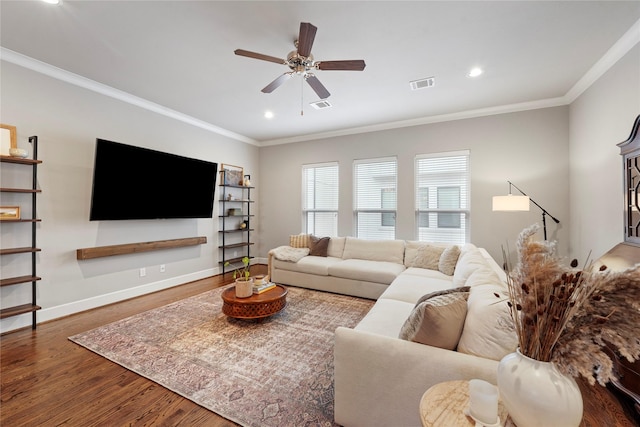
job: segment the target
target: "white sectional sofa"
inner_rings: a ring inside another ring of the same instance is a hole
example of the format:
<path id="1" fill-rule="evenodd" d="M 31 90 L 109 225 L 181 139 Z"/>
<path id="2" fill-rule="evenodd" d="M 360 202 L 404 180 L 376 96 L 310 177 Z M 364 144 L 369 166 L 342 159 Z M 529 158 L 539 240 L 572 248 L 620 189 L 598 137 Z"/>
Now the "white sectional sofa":
<path id="1" fill-rule="evenodd" d="M 445 265 L 446 275 L 438 267 L 438 262 L 431 259 L 428 268 L 423 268 L 424 254 L 444 245 L 399 240 L 389 241 L 369 241 L 348 237 L 330 239 L 326 256 L 303 255 L 306 248 L 278 248 L 270 251 L 269 268 L 272 280 L 280 283 L 378 300 L 370 311 L 355 328 L 338 328 L 335 333 L 334 365 L 335 371 L 335 422 L 345 426 L 421 426 L 418 407 L 422 394 L 435 383 L 452 380 L 484 379 L 495 384 L 498 360 L 516 349 L 517 342 L 504 297 L 506 292 L 505 274 L 485 250 L 468 244 L 461 247 L 452 272 Z M 453 290 L 457 302 L 463 294 L 462 310 L 447 312 L 455 304 L 448 304 L 446 295 L 421 301 L 425 295 L 444 290 Z M 410 316 L 423 321 L 420 332 L 431 345 L 407 339 L 406 331 L 416 327 L 406 325 Z M 441 348 L 442 334 L 447 334 L 445 341 L 453 341 L 453 348 Z M 288 261 L 282 254 L 291 251 L 299 253 Z M 427 305 L 430 314 L 421 315 Z"/>

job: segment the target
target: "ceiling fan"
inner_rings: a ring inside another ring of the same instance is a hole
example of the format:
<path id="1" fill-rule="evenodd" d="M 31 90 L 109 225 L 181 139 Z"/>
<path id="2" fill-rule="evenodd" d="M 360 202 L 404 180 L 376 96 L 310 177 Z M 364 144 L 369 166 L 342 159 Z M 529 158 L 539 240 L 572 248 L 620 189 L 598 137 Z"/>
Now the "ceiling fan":
<path id="1" fill-rule="evenodd" d="M 271 56 L 240 49 L 233 51 L 237 55 L 286 65 L 292 70 L 280 76 L 262 89 L 262 93 L 270 93 L 287 81 L 295 74 L 302 76 L 320 98 L 325 99 L 329 97 L 330 93 L 313 73 L 313 70 L 333 70 L 362 71 L 366 65 L 363 60 L 315 61 L 311 51 L 317 29 L 313 24 L 301 22 L 300 27 L 298 40 L 294 42 L 296 49 L 288 54 L 286 60 Z"/>

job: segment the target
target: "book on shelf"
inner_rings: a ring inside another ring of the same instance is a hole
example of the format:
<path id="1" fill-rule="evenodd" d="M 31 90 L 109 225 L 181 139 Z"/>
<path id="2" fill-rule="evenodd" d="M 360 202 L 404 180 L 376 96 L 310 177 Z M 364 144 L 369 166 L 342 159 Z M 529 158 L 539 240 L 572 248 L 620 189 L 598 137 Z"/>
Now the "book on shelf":
<path id="1" fill-rule="evenodd" d="M 276 284 L 272 282 L 268 282 L 270 283 L 266 283 L 259 285 L 254 285 L 253 289 L 253 293 L 255 294 L 259 294 L 267 291 L 272 289 L 276 287 Z"/>

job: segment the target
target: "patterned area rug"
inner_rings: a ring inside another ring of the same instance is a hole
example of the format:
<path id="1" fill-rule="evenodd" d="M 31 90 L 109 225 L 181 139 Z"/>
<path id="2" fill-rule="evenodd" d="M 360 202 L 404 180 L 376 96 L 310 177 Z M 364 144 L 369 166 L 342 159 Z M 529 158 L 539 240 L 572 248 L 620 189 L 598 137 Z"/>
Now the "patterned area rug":
<path id="1" fill-rule="evenodd" d="M 371 308 L 373 301 L 339 295 L 289 287 L 287 305 L 283 311 L 260 322 L 229 319 L 221 312 L 222 302 L 220 295 L 225 288 L 220 288 L 83 333 L 70 337 L 72 341 L 153 381 L 228 419 L 245 426 L 272 426 L 333 425 L 333 349 L 334 331 L 339 326 L 354 327 Z"/>

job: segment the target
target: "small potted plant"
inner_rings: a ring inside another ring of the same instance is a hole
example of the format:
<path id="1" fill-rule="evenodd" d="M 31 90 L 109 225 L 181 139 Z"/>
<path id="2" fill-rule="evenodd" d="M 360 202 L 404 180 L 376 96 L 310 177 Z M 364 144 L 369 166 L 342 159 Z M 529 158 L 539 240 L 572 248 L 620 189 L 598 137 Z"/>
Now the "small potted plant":
<path id="1" fill-rule="evenodd" d="M 235 282 L 236 297 L 241 298 L 245 298 L 250 297 L 253 293 L 253 278 L 250 277 L 250 258 L 246 256 L 242 258 L 243 267 L 238 269 L 234 270 L 233 275 Z M 231 264 L 227 262 L 223 265 L 228 266 Z"/>

